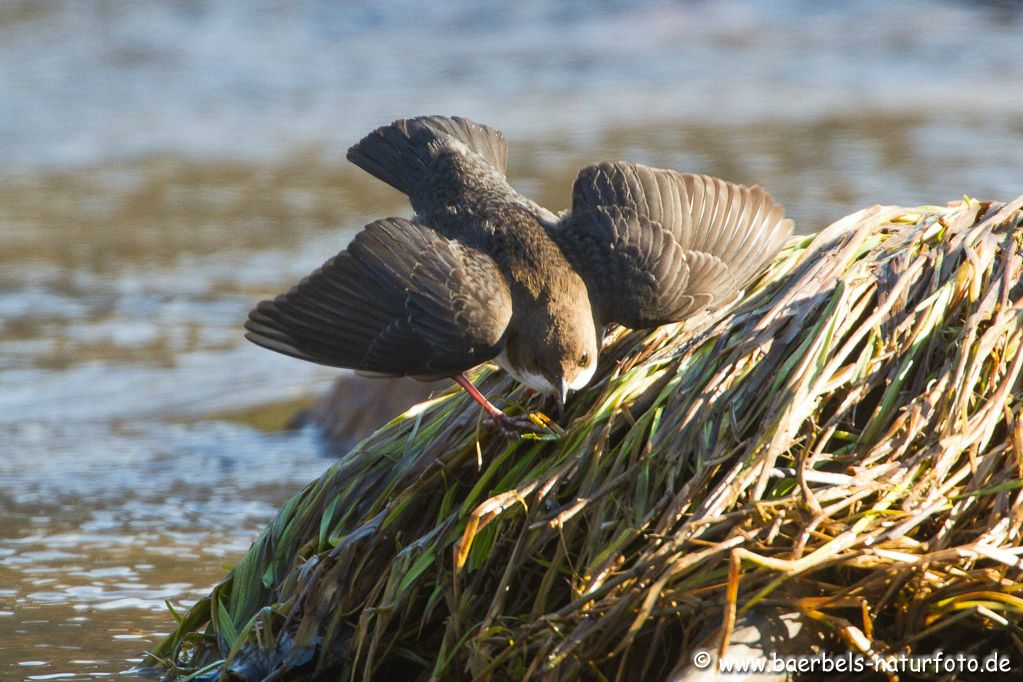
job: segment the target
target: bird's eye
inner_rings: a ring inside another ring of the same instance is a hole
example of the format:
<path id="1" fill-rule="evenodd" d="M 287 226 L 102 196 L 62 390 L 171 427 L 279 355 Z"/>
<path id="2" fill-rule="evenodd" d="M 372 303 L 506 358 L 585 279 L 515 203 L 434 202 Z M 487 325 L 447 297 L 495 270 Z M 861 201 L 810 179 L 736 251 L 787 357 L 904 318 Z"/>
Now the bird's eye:
<path id="1" fill-rule="evenodd" d="M 579 360 L 579 364 L 582 368 L 588 366 L 590 358 L 588 353 L 583 353 Z"/>

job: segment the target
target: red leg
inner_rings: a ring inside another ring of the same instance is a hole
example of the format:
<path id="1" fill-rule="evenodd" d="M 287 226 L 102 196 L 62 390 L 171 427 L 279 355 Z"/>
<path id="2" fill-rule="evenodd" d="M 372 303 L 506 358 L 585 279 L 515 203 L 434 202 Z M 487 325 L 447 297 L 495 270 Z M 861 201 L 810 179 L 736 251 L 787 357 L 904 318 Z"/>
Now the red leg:
<path id="1" fill-rule="evenodd" d="M 537 426 L 527 419 L 510 417 L 490 402 L 468 379 L 462 372 L 451 378 L 460 386 L 483 408 L 502 432 L 509 435 L 518 435 L 527 431 L 541 432 Z"/>
<path id="2" fill-rule="evenodd" d="M 469 393 L 469 394 L 493 419 L 497 420 L 503 417 L 508 417 L 502 411 L 491 403 L 468 379 L 462 372 L 452 377 L 453 380 Z"/>

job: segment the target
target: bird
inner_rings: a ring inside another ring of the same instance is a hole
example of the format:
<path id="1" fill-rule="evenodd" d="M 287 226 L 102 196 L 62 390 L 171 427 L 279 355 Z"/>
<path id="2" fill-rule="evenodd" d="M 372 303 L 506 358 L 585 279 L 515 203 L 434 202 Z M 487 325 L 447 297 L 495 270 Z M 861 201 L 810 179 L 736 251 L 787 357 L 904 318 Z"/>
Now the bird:
<path id="1" fill-rule="evenodd" d="M 413 218 L 389 217 L 366 224 L 348 246 L 284 294 L 257 304 L 245 323 L 247 339 L 270 350 L 323 365 L 353 369 L 363 374 L 431 380 L 449 377 L 467 391 L 504 433 L 521 434 L 533 427 L 527 418 L 509 416 L 481 394 L 465 372 L 490 360 L 528 388 L 554 397 L 560 416 L 569 393 L 584 388 L 594 376 L 604 334 L 613 324 L 641 330 L 676 322 L 733 298 L 778 252 L 792 232 L 793 222 L 763 188 L 623 161 L 595 163 L 581 169 L 572 187 L 571 208 L 557 215 L 516 191 L 506 179 L 507 139 L 498 129 L 458 116 L 422 116 L 397 120 L 372 131 L 347 151 L 347 160 L 409 197 Z"/>

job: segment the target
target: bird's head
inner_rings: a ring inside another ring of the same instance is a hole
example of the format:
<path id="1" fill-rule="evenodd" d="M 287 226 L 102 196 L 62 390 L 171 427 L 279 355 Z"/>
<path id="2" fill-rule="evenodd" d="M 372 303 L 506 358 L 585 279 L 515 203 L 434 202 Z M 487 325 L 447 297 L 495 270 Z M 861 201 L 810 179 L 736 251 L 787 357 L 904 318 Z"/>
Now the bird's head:
<path id="1" fill-rule="evenodd" d="M 581 389 L 590 382 L 596 369 L 601 340 L 590 309 L 588 299 L 575 297 L 554 297 L 549 304 L 536 308 L 524 323 L 518 326 L 519 332 L 515 338 L 509 340 L 506 350 L 510 372 L 522 383 L 538 392 L 554 395 L 561 410 L 569 392 Z"/>

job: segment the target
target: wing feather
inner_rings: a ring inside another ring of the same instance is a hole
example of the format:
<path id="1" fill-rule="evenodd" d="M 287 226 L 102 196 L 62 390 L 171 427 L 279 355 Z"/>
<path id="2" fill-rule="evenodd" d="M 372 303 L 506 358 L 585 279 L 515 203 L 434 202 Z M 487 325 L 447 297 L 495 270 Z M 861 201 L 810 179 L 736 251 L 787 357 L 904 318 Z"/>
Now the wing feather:
<path id="1" fill-rule="evenodd" d="M 784 210 L 759 186 L 748 187 L 701 175 L 679 173 L 625 162 L 595 164 L 583 169 L 574 184 L 572 209 L 550 230 L 576 268 L 585 275 L 603 323 L 618 323 L 631 328 L 644 328 L 678 320 L 731 297 L 774 256 L 792 231 L 792 221 L 784 218 Z"/>
<path id="2" fill-rule="evenodd" d="M 373 222 L 357 235 L 351 245 L 285 294 L 259 304 L 246 321 L 247 338 L 264 347 L 316 363 L 381 374 L 432 377 L 451 375 L 474 366 L 500 353 L 511 312 L 510 293 L 498 268 L 489 256 L 444 237 L 428 227 L 404 219 L 392 218 Z"/>

